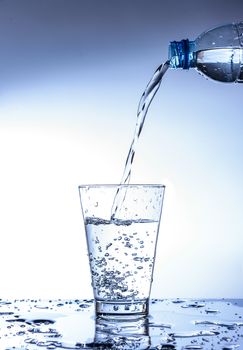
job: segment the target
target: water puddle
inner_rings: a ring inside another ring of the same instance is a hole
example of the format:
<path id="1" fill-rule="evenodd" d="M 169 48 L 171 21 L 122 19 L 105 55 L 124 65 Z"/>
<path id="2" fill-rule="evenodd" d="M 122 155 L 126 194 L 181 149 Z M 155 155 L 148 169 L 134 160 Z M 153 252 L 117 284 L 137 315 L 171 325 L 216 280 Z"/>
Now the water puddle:
<path id="1" fill-rule="evenodd" d="M 53 300 L 49 301 L 33 300 L 19 300 L 9 301 L 0 300 L 0 349 L 5 350 L 78 349 L 149 349 L 153 350 L 170 349 L 195 350 L 199 349 L 208 350 L 234 350 L 243 348 L 243 301 L 216 300 L 192 301 L 179 299 L 169 300 L 153 299 L 150 304 L 150 314 L 149 318 L 126 319 L 121 321 L 112 319 L 107 320 L 100 318 L 95 320 L 94 313 L 94 305 L 92 300 Z"/>

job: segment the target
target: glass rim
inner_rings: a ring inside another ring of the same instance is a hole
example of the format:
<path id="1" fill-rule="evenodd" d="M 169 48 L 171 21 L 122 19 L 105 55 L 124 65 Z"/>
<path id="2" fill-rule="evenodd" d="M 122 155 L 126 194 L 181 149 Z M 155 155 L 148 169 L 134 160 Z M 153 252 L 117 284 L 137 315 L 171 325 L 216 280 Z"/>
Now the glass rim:
<path id="1" fill-rule="evenodd" d="M 77 186 L 79 189 L 88 188 L 111 187 L 130 188 L 134 187 L 155 188 L 160 188 L 164 189 L 166 186 L 162 184 L 85 184 Z"/>

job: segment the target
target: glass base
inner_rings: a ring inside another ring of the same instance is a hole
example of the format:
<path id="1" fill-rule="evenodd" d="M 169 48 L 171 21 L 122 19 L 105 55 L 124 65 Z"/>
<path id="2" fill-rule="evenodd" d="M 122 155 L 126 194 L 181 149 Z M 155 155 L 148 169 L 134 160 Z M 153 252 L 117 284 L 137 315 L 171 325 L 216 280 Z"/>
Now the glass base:
<path id="1" fill-rule="evenodd" d="M 149 312 L 149 299 L 145 299 L 147 300 L 130 301 L 124 302 L 108 301 L 104 301 L 96 300 L 95 305 L 95 307 L 96 315 L 101 316 L 119 317 L 126 316 L 124 317 L 136 316 L 134 317 L 141 316 L 147 316 Z"/>

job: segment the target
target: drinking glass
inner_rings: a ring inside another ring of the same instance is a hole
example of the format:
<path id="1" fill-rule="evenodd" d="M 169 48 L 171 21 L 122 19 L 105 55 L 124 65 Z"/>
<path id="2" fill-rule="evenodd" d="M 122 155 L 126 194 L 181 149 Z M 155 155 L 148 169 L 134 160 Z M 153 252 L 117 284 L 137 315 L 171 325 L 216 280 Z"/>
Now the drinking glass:
<path id="1" fill-rule="evenodd" d="M 132 316 L 148 314 L 149 300 L 152 282 L 160 220 L 165 186 L 142 184 L 137 185 L 129 184 L 127 185 L 85 185 L 79 186 L 79 190 L 85 228 L 92 283 L 97 315 L 110 316 Z M 114 210 L 114 202 L 119 203 Z"/>

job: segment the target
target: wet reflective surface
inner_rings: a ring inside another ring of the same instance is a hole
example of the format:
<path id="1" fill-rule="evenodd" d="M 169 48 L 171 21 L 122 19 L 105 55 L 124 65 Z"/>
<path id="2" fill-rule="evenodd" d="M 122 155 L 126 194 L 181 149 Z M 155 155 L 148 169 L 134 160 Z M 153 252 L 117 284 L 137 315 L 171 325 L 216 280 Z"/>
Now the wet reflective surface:
<path id="1" fill-rule="evenodd" d="M 101 318 L 95 319 L 93 300 L 8 300 L 0 299 L 0 350 L 36 349 L 94 349 L 183 349 L 187 350 L 200 349 L 219 349 L 226 350 L 243 349 L 243 300 L 186 300 L 182 299 L 168 300 L 153 299 L 150 303 L 150 316 L 146 318 L 133 316 L 121 319 L 118 317 L 110 319 Z"/>

